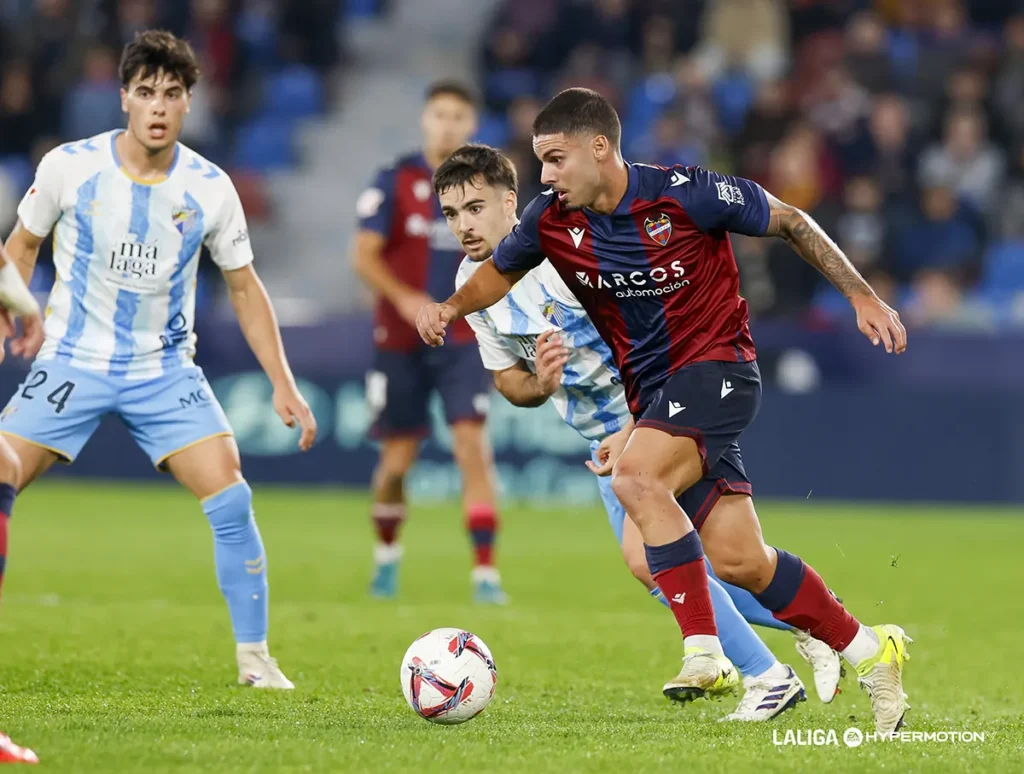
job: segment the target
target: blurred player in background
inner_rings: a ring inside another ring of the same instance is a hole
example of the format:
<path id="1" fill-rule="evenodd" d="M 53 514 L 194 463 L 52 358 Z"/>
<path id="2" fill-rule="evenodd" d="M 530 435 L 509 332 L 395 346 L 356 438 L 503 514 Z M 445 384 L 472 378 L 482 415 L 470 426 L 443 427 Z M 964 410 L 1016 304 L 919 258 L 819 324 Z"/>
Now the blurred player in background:
<path id="1" fill-rule="evenodd" d="M 808 215 L 768 195 L 756 183 L 695 168 L 661 168 L 625 163 L 620 150 L 621 124 L 613 107 L 595 91 L 576 88 L 560 92 L 538 115 L 533 127 L 535 152 L 542 163 L 542 183 L 551 187 L 527 206 L 522 221 L 456 294 L 443 303 L 426 305 L 417 319 L 424 341 L 439 346 L 448 323 L 499 302 L 528 271 L 548 260 L 575 293 L 613 353 L 635 423 L 624 449 L 611 449 L 599 472 L 613 474 L 612 489 L 643 536 L 648 567 L 670 604 L 684 637 L 684 668 L 665 688 L 700 695 L 722 692 L 736 678 L 718 637 L 703 549 L 720 577 L 752 592 L 775 617 L 824 641 L 856 667 L 861 684 L 869 692 L 877 733 L 890 734 L 901 726 L 907 708 L 901 682 L 909 639 L 898 625 L 864 626 L 833 596 L 817 573 L 797 556 L 764 544 L 737 440 L 760 406 L 761 384 L 745 301 L 739 294 L 739 276 L 728 233 L 780 237 L 849 298 L 862 333 L 889 352 L 903 352 L 907 336 L 897 314 L 874 293 L 838 248 Z"/>
<path id="2" fill-rule="evenodd" d="M 380 441 L 380 458 L 374 474 L 372 517 L 377 541 L 371 593 L 382 598 L 396 595 L 398 567 L 402 552 L 398 536 L 406 516 L 404 479 L 418 456 L 421 439 L 430 433 L 429 403 L 434 393 L 440 397 L 451 433 L 455 460 L 461 472 L 466 525 L 474 550 L 473 586 L 476 601 L 502 604 L 505 599 L 493 554 L 498 525 L 491 455 L 484 428 L 490 382 L 468 325 L 461 321 L 452 327 L 449 347 L 442 351 L 424 346 L 415 328 L 416 314 L 423 304 L 449 296 L 463 254 L 445 225 L 432 184 L 432 173 L 454 150 L 464 144 L 477 128 L 473 95 L 457 83 L 437 83 L 429 89 L 421 120 L 423 150 L 399 158 L 393 166 L 383 168 L 358 201 L 359 230 L 353 259 L 356 271 L 377 295 L 374 364 L 366 379 L 367 398 L 374 420 L 371 434 Z"/>
<path id="3" fill-rule="evenodd" d="M 194 359 L 195 278 L 203 244 L 222 271 L 245 338 L 274 386 L 273 405 L 286 425 L 302 425 L 300 447 L 307 450 L 315 439 L 316 423 L 291 374 L 270 300 L 255 271 L 245 216 L 235 188 L 225 173 L 177 141 L 199 71 L 191 46 L 167 32 L 146 31 L 125 47 L 120 65 L 122 108 L 128 115 L 128 127 L 58 147 L 41 159 L 34 183 L 18 207 L 18 221 L 7 243 L 8 254 L 26 281 L 31 277 L 41 243 L 53 229 L 57 281 L 50 295 L 44 343 L 29 375 L 8 404 L 0 428 L 21 459 L 23 489 L 57 461 L 72 463 L 105 414 L 117 414 L 158 469 L 166 470 L 200 500 L 213 530 L 217 577 L 229 609 L 236 641 L 239 682 L 265 688 L 293 688 L 267 651 L 268 597 L 266 554 L 252 511 L 252 493 L 241 473 L 239 453 L 226 417 Z"/>
<path id="4" fill-rule="evenodd" d="M 8 262 L 4 250 L 0 246 L 0 335 L 11 338 L 11 353 L 30 359 L 35 356 L 43 340 L 43 325 L 38 305 L 13 263 Z M 0 593 L 2 589 L 8 544 L 8 527 L 21 479 L 21 462 L 15 451 L 7 441 L 0 437 Z M 32 750 L 18 746 L 4 733 L 0 731 L 0 763 L 38 763 L 38 758 Z M 4 349 L 0 345 L 0 362 L 4 357 Z M 19 322 L 21 327 L 20 335 L 17 330 Z"/>
<path id="5" fill-rule="evenodd" d="M 630 415 L 624 391 L 610 351 L 580 305 L 547 261 L 525 276 L 506 297 L 493 306 L 466 318 L 474 331 L 485 367 L 492 371 L 496 388 L 514 405 L 536 408 L 550 399 L 566 423 L 590 441 L 594 456 L 603 442 L 629 432 Z M 517 175 L 511 161 L 491 147 L 472 145 L 458 149 L 435 173 L 435 186 L 449 227 L 466 248 L 467 256 L 460 268 L 457 283 L 461 286 L 517 223 Z M 744 620 L 775 621 L 748 592 L 733 586 L 724 587 L 711 577 L 710 586 L 725 653 L 743 673 L 744 696 L 737 710 L 727 717 L 732 720 L 769 720 L 803 697 L 802 684 L 790 668 L 779 663 Z M 662 603 L 669 606 L 648 570 L 639 533 L 616 498 L 607 477 L 597 479 L 610 522 L 631 572 Z M 839 658 L 826 644 L 797 631 L 797 649 L 813 668 L 818 695 L 827 703 L 834 698 L 841 672 Z"/>

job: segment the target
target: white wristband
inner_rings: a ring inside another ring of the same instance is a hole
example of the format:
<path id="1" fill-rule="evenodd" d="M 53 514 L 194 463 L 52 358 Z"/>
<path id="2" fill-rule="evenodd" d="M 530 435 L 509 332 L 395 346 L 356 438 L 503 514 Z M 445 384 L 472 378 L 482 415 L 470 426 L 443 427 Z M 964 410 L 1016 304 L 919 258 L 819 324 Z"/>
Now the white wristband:
<path id="1" fill-rule="evenodd" d="M 39 307 L 34 297 L 28 289 L 14 264 L 8 261 L 0 269 L 0 307 L 9 309 L 19 316 L 26 316 L 39 314 Z"/>

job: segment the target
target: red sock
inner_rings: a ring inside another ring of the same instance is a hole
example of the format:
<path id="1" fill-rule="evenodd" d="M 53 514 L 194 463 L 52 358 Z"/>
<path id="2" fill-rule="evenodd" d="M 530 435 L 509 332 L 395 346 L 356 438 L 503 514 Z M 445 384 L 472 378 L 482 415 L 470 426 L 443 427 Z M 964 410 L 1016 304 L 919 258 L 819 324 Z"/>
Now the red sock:
<path id="1" fill-rule="evenodd" d="M 401 525 L 405 519 L 405 505 L 401 503 L 374 503 L 372 509 L 372 519 L 379 542 L 384 545 L 389 546 L 397 541 Z"/>
<path id="2" fill-rule="evenodd" d="M 814 569 L 804 563 L 804 575 L 795 596 L 787 606 L 773 613 L 776 619 L 789 624 L 797 629 L 807 631 L 814 637 L 824 642 L 837 651 L 842 651 L 850 644 L 859 630 L 860 623 L 834 596 Z"/>
<path id="3" fill-rule="evenodd" d="M 469 507 L 467 512 L 466 526 L 470 536 L 474 552 L 475 566 L 493 566 L 494 560 L 494 544 L 499 525 L 498 515 L 492 506 L 485 504 L 478 504 Z"/>
<path id="4" fill-rule="evenodd" d="M 663 571 L 653 576 L 669 604 L 671 610 L 684 636 L 705 635 L 718 636 L 709 589 L 708 578 L 703 556 L 701 558 Z"/>

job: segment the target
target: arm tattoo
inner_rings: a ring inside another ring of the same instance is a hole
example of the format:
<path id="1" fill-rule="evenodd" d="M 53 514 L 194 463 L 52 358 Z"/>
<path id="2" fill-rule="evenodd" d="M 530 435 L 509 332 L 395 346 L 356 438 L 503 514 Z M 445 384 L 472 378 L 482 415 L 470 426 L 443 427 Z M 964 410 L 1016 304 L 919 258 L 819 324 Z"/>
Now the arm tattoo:
<path id="1" fill-rule="evenodd" d="M 809 215 L 769 195 L 770 218 L 766 236 L 779 236 L 788 243 L 797 254 L 821 273 L 847 298 L 857 294 L 872 293 L 871 288 L 838 247 Z"/>

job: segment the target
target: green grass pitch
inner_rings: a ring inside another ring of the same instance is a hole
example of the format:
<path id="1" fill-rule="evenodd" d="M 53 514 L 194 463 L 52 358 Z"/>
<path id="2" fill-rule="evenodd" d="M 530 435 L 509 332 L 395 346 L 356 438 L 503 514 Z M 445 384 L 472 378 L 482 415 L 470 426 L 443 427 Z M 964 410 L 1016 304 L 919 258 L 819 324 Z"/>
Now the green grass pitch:
<path id="1" fill-rule="evenodd" d="M 602 513 L 597 507 L 505 508 L 499 558 L 512 603 L 507 609 L 483 609 L 469 603 L 469 551 L 456 506 L 412 507 L 399 601 L 376 603 L 365 595 L 370 563 L 366 497 L 341 492 L 257 489 L 256 510 L 270 558 L 272 649 L 298 689 L 288 695 L 237 688 L 228 616 L 215 584 L 210 533 L 200 510 L 187 494 L 172 489 L 42 482 L 18 502 L 0 622 L 0 727 L 42 755 L 44 771 L 340 772 L 345 771 L 580 772 L 910 771 L 1001 772 L 1024 768 L 1024 688 L 1020 679 L 1024 524 L 1021 511 L 762 503 L 760 511 L 768 540 L 807 557 L 862 620 L 901 623 L 915 640 L 906 682 L 912 706 L 907 729 L 984 731 L 985 741 L 971 744 L 878 742 L 847 749 L 841 735 L 848 726 L 871 727 L 868 701 L 849 676 L 832 705 L 821 705 L 814 696 L 772 724 L 718 724 L 735 700 L 676 707 L 661 697 L 660 686 L 677 671 L 682 647 L 671 615 L 648 598 L 622 565 Z M 474 630 L 492 648 L 500 672 L 495 701 L 481 717 L 459 727 L 430 726 L 406 707 L 398 683 L 399 659 L 415 636 L 440 625 Z M 777 746 L 787 730 L 836 729 L 839 746 Z M 811 683 L 788 634 L 764 632 L 768 645 Z"/>

